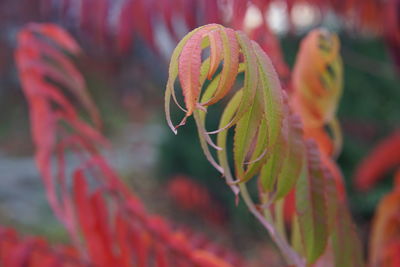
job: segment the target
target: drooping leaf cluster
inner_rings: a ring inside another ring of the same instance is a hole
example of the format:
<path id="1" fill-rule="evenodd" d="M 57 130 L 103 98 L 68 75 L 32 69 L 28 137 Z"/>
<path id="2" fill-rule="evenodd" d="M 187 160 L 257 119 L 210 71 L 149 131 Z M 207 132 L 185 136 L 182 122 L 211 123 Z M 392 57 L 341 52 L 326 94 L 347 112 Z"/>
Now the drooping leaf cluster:
<path id="1" fill-rule="evenodd" d="M 312 137 L 318 133 L 323 134 L 324 130 L 323 127 L 328 125 L 334 130 L 337 123 L 335 116 L 339 100 L 342 94 L 343 84 L 342 62 L 339 51 L 340 47 L 338 37 L 323 30 L 314 30 L 307 35 L 302 42 L 292 74 L 292 86 L 293 92 L 291 96 L 291 105 L 302 118 L 306 134 Z M 322 146 L 319 148 L 329 155 L 337 154 L 341 144 L 340 130 L 331 131 L 336 135 L 334 139 L 336 143 L 335 152 L 329 145 L 329 137 L 327 137 L 326 147 Z"/>
<path id="2" fill-rule="evenodd" d="M 303 124 L 304 138 L 309 139 L 313 139 L 316 143 L 320 152 L 320 158 L 323 164 L 333 176 L 336 183 L 337 189 L 342 198 L 344 198 L 344 184 L 342 175 L 334 160 L 339 155 L 342 145 L 342 137 L 340 124 L 336 117 L 336 112 L 343 89 L 343 68 L 340 53 L 340 45 L 338 36 L 324 29 L 315 29 L 305 36 L 301 42 L 292 73 L 291 77 L 290 86 L 289 102 L 291 107 L 300 117 Z"/>
<path id="3" fill-rule="evenodd" d="M 56 174 L 60 176 L 61 187 L 65 186 L 64 176 L 65 168 L 63 150 L 72 143 L 88 146 L 92 149 L 94 143 L 107 143 L 95 128 L 81 119 L 76 109 L 66 95 L 70 95 L 84 107 L 94 123 L 99 126 L 100 122 L 97 110 L 87 92 L 83 77 L 72 62 L 71 58 L 66 54 L 77 55 L 80 51 L 79 46 L 65 31 L 53 24 L 30 24 L 18 34 L 18 47 L 15 53 L 15 57 L 19 73 L 23 91 L 28 101 L 30 110 L 31 128 L 32 137 L 37 148 L 35 158 L 45 184 L 49 201 L 56 214 L 61 216 L 60 211 L 62 205 L 59 201 L 54 190 L 55 184 L 51 164 L 53 153 L 58 155 Z M 70 134 L 68 127 L 61 127 L 61 122 L 70 125 L 74 132 Z M 90 138 L 92 142 L 84 142 L 83 136 Z M 60 88 L 65 89 L 64 93 Z"/>
<path id="4" fill-rule="evenodd" d="M 296 209 L 292 233 L 300 238 L 292 242 L 297 251 L 306 258 L 307 262 L 312 263 L 329 250 L 333 250 L 337 266 L 362 266 L 361 252 L 351 220 L 344 205 L 344 199 L 338 194 L 335 181 L 329 167 L 325 165 L 315 141 L 304 136 L 301 120 L 307 119 L 298 117 L 289 105 L 289 99 L 285 91 L 281 89 L 279 79 L 269 58 L 256 42 L 249 40 L 244 33 L 215 24 L 209 24 L 196 29 L 186 35 L 176 47 L 171 57 L 168 81 L 165 96 L 165 105 L 167 121 L 173 132 L 177 134 L 177 128 L 185 124 L 188 117 L 193 116 L 198 128 L 200 142 L 207 159 L 224 177 L 236 195 L 246 188 L 242 186 L 255 177 L 259 186 L 259 198 L 266 217 L 270 217 L 269 210 L 275 210 L 272 220 L 276 223 L 280 220 L 278 204 L 291 190 L 295 190 Z M 334 70 L 339 76 L 337 80 L 325 76 L 328 89 L 321 86 L 317 90 L 330 90 L 325 98 L 327 103 L 335 103 L 330 107 L 321 107 L 321 113 L 329 118 L 333 116 L 341 86 L 340 71 L 340 59 L 335 52 L 331 53 L 331 46 L 337 49 L 337 39 L 321 40 L 326 47 L 321 48 L 328 58 L 333 57 Z M 212 131 L 206 130 L 208 112 L 213 104 L 227 103 L 220 117 L 219 130 Z M 170 109 L 171 100 L 185 112 L 183 119 L 175 125 L 171 120 Z M 354 256 L 352 261 L 344 261 L 346 265 L 340 265 L 343 261 L 343 241 L 351 248 Z M 184 105 L 178 102 L 179 98 L 174 90 L 177 78 L 182 89 Z M 323 56 L 316 55 L 310 59 L 324 64 Z M 300 88 L 299 93 L 310 93 L 314 88 Z M 312 76 L 321 77 L 319 72 L 313 73 L 307 77 L 314 81 Z M 243 85 L 238 81 L 243 74 Z M 211 137 L 217 134 L 216 143 Z M 319 66 L 324 76 L 323 66 Z M 345 220 L 340 221 L 340 213 Z M 231 131 L 233 136 L 229 143 Z"/>
<path id="5" fill-rule="evenodd" d="M 172 55 L 169 72 L 169 78 L 166 91 L 165 101 L 168 124 L 175 133 L 178 126 L 185 124 L 187 118 L 193 114 L 197 124 L 202 147 L 208 159 L 226 178 L 237 193 L 235 183 L 247 181 L 260 171 L 264 164 L 266 159 L 273 155 L 270 150 L 280 141 L 283 148 L 287 147 L 284 143 L 288 142 L 287 132 L 289 116 L 291 121 L 296 121 L 295 116 L 290 116 L 287 107 L 284 103 L 286 96 L 279 86 L 279 82 L 269 60 L 263 51 L 256 43 L 249 40 L 244 34 L 216 24 L 211 24 L 199 28 L 191 32 L 180 42 Z M 215 131 L 218 135 L 216 145 L 211 139 L 210 134 L 205 128 L 207 107 L 219 102 L 228 96 L 230 100 L 221 118 L 219 130 Z M 229 166 L 226 145 L 226 131 L 233 127 L 235 128 L 234 147 L 235 168 L 237 180 L 233 178 Z M 171 97 L 185 112 L 185 116 L 178 125 L 174 126 L 170 118 L 170 105 Z M 178 77 L 181 85 L 185 104 L 185 109 L 177 102 L 174 86 L 175 81 Z M 237 75 L 244 72 L 244 80 L 243 87 L 232 94 Z M 215 160 L 209 149 L 209 145 L 218 150 L 219 163 Z M 210 56 L 202 61 L 202 49 L 210 47 Z M 202 93 L 206 79 L 211 80 Z M 222 64 L 220 73 L 215 73 Z M 280 167 L 276 166 L 274 170 L 279 172 Z M 253 139 L 257 139 L 258 143 L 254 145 Z"/>

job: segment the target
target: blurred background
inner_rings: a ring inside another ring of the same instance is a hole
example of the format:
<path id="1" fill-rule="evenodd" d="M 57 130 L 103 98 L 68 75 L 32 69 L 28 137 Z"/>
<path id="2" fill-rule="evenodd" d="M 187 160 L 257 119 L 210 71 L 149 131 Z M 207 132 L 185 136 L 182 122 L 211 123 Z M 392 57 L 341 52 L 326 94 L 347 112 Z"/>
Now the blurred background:
<path id="1" fill-rule="evenodd" d="M 344 67 L 344 91 L 338 112 L 344 135 L 344 147 L 338 161 L 345 177 L 352 212 L 365 243 L 375 207 L 383 195 L 391 190 L 393 170 L 382 174 L 382 180 L 368 192 L 361 192 L 354 187 L 352 180 L 357 166 L 378 142 L 400 127 L 400 0 L 252 0 L 0 0 L 0 222 L 4 225 L 12 225 L 28 233 L 44 235 L 55 241 L 66 241 L 66 235 L 62 227 L 54 218 L 45 198 L 42 185 L 33 160 L 34 149 L 30 138 L 28 109 L 21 90 L 13 58 L 17 32 L 28 22 L 54 22 L 66 28 L 77 40 L 85 52 L 75 60 L 85 77 L 90 92 L 101 111 L 106 136 L 112 141 L 113 149 L 105 153 L 114 166 L 151 211 L 171 218 L 180 225 L 219 239 L 235 249 L 248 250 L 250 254 L 262 249 L 266 235 L 241 204 L 235 205 L 233 195 L 218 174 L 206 160 L 200 148 L 194 123 L 191 119 L 181 128 L 177 137 L 168 129 L 164 117 L 163 100 L 169 57 L 178 40 L 195 27 L 214 22 L 244 31 L 261 44 L 270 56 L 277 69 L 284 87 L 290 83 L 290 71 L 295 60 L 301 38 L 311 29 L 322 26 L 339 33 Z"/>

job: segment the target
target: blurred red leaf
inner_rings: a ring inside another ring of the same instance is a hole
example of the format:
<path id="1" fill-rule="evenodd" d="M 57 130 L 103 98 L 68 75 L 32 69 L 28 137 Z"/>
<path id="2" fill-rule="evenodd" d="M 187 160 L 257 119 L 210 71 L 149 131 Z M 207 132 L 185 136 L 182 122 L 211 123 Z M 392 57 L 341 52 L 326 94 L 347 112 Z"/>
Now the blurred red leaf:
<path id="1" fill-rule="evenodd" d="M 395 176 L 395 186 L 394 190 L 385 196 L 380 202 L 375 213 L 372 226 L 369 248 L 369 260 L 370 266 L 377 266 L 388 267 L 399 266 L 395 264 L 399 262 L 399 252 L 398 248 L 400 248 L 400 168 Z"/>
<path id="2" fill-rule="evenodd" d="M 69 231 L 72 242 L 83 258 L 87 258 L 90 264 L 98 266 L 129 266 L 136 265 L 146 267 L 156 256 L 160 265 L 173 266 L 167 263 L 179 263 L 183 266 L 232 266 L 224 257 L 208 251 L 207 247 L 197 248 L 183 232 L 173 230 L 165 220 L 147 214 L 138 198 L 123 184 L 118 176 L 99 152 L 98 146 L 106 147 L 108 142 L 96 128 L 79 117 L 77 109 L 62 90 L 61 85 L 47 79 L 52 78 L 58 81 L 64 80 L 67 84 L 70 80 L 80 81 L 70 86 L 70 91 L 82 104 L 98 127 L 100 120 L 96 108 L 91 101 L 84 85 L 83 79 L 63 51 L 51 47 L 47 42 L 59 45 L 71 53 L 78 51 L 74 41 L 66 32 L 54 25 L 46 24 L 30 24 L 20 32 L 18 48 L 16 56 L 24 93 L 29 103 L 32 127 L 32 135 L 36 148 L 36 160 L 53 210 Z M 10 265 L 5 266 L 21 265 L 32 249 L 25 243 L 15 250 L 18 255 L 11 256 Z M 74 167 L 72 177 L 67 176 L 64 154 L 68 150 L 79 159 L 79 165 Z M 71 71 L 63 72 L 57 67 L 64 67 Z M 47 62 L 45 55 L 51 57 L 52 62 Z M 57 160 L 53 162 L 52 157 L 56 156 Z M 31 46 L 32 41 L 35 45 Z"/>
<path id="3" fill-rule="evenodd" d="M 359 190 L 366 191 L 372 188 L 379 180 L 385 173 L 400 166 L 400 131 L 398 130 L 389 136 L 384 139 L 377 144 L 361 162 L 358 166 L 355 172 L 354 181 L 355 187 Z"/>
<path id="4" fill-rule="evenodd" d="M 179 207 L 183 210 L 198 214 L 201 217 L 212 224 L 222 226 L 226 221 L 223 208 L 213 199 L 209 192 L 207 188 L 203 186 L 196 182 L 192 179 L 183 175 L 176 175 L 168 182 L 167 187 L 167 191 L 169 195 L 176 204 Z"/>
<path id="5" fill-rule="evenodd" d="M 70 247 L 52 247 L 44 240 L 40 238 L 20 238 L 15 231 L 16 230 L 0 227 L 0 266 L 15 267 L 25 266 L 28 267 L 49 267 L 53 266 L 68 267 L 79 267 L 88 266 L 88 264 L 81 260 L 78 256 L 77 251 Z"/>

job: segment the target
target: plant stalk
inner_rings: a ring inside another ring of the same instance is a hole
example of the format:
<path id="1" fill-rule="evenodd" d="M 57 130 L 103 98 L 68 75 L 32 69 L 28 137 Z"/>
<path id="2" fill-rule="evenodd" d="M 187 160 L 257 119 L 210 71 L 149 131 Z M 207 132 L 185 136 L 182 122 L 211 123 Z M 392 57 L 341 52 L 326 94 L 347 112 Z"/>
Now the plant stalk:
<path id="1" fill-rule="evenodd" d="M 268 231 L 273 241 L 274 241 L 286 260 L 289 264 L 293 264 L 298 267 L 305 267 L 305 261 L 293 250 L 285 239 L 280 235 L 272 221 L 263 216 L 257 209 L 248 191 L 245 183 L 239 184 L 240 189 L 240 193 L 246 205 L 250 211 L 260 222 Z"/>

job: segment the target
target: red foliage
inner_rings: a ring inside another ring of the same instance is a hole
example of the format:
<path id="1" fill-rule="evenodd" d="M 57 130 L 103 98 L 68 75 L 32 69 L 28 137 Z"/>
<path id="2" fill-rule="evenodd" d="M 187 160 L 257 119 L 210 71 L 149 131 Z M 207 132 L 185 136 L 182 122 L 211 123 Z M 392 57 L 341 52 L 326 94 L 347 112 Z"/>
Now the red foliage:
<path id="1" fill-rule="evenodd" d="M 223 208 L 213 199 L 206 187 L 201 185 L 192 179 L 183 175 L 176 175 L 169 181 L 167 187 L 167 191 L 170 196 L 173 200 L 181 209 L 186 211 L 195 213 L 209 222 L 217 226 L 221 226 L 226 223 L 226 219 Z"/>
<path id="2" fill-rule="evenodd" d="M 321 172 L 325 180 L 333 180 L 336 187 L 336 191 L 341 202 L 341 203 L 345 203 L 346 199 L 346 193 L 344 184 L 343 180 L 343 176 L 340 170 L 334 161 L 317 148 L 318 138 L 312 141 L 308 138 L 307 142 L 312 144 L 307 146 L 308 154 L 313 154 L 317 153 L 318 157 L 314 159 L 318 163 L 314 165 L 320 166 L 318 171 Z M 296 196 L 294 188 L 285 198 L 284 207 L 284 218 L 287 224 L 291 222 L 296 210 L 296 205 L 295 207 L 296 200 Z M 311 174 L 313 165 L 312 167 L 310 163 L 309 171 Z M 316 141 L 317 143 L 313 142 Z"/>
<path id="3" fill-rule="evenodd" d="M 290 191 L 290 193 L 285 197 L 284 208 L 284 219 L 287 224 L 290 224 L 292 221 L 293 217 L 295 214 L 296 207 L 295 204 L 296 203 L 295 198 L 295 191 L 294 189 Z"/>
<path id="4" fill-rule="evenodd" d="M 75 54 L 79 51 L 79 47 L 65 31 L 52 24 L 30 24 L 19 33 L 16 58 L 24 92 L 29 103 L 33 137 L 36 148 L 36 159 L 52 208 L 69 232 L 74 245 L 79 252 L 80 256 L 96 266 L 132 266 L 133 262 L 139 266 L 147 266 L 153 258 L 157 266 L 241 266 L 238 262 L 231 263 L 208 249 L 208 247 L 199 247 L 186 236 L 184 232 L 172 229 L 166 221 L 158 217 L 147 214 L 141 202 L 121 182 L 118 176 L 99 152 L 98 146 L 107 147 L 107 141 L 98 130 L 98 126 L 94 127 L 79 117 L 75 105 L 61 93 L 61 88 L 67 89 L 85 109 L 96 126 L 100 124 L 99 116 L 87 93 L 81 76 L 64 52 Z M 64 155 L 67 150 L 80 161 L 75 167 L 71 177 L 67 176 Z"/>
<path id="5" fill-rule="evenodd" d="M 388 0 L 385 9 L 385 26 L 384 31 L 387 42 L 391 53 L 392 53 L 393 57 L 399 72 L 400 70 L 400 0 Z"/>
<path id="6" fill-rule="evenodd" d="M 384 252 L 383 250 L 382 262 L 381 267 L 396 267 L 400 266 L 400 252 L 399 254 L 400 248 L 400 239 L 399 239 L 395 241 L 394 241 L 386 246 Z"/>
<path id="7" fill-rule="evenodd" d="M 0 227 L 0 266 L 17 267 L 23 266 L 30 267 L 48 267 L 52 266 L 67 267 L 77 267 L 90 266 L 87 262 L 81 260 L 78 253 L 74 248 L 65 246 L 52 247 L 44 240 L 40 238 L 29 238 L 21 239 L 15 231 L 11 229 L 7 229 Z"/>
<path id="8" fill-rule="evenodd" d="M 340 44 L 337 35 L 328 32 L 320 29 L 312 30 L 302 41 L 292 74 L 291 87 L 289 98 L 291 107 L 301 118 L 303 126 L 305 141 L 313 140 L 312 146 L 308 146 L 308 160 L 312 162 L 309 155 L 318 154 L 316 162 L 323 167 L 319 167 L 313 172 L 324 176 L 324 180 L 333 180 L 338 194 L 341 201 L 345 201 L 345 190 L 342 173 L 332 158 L 336 155 L 341 148 L 341 137 L 340 128 L 336 120 L 336 111 L 342 88 L 342 70 L 341 59 L 339 49 Z M 290 221 L 295 211 L 295 195 L 293 192 L 285 198 L 285 217 L 286 221 Z M 332 138 L 325 128 L 328 124 L 333 132 Z M 313 171 L 310 163 L 309 172 L 312 176 Z M 330 82 L 323 82 L 325 78 Z"/>
<path id="9" fill-rule="evenodd" d="M 231 20 L 231 26 L 237 29 L 243 29 L 243 22 L 248 4 L 254 4 L 263 11 L 267 11 L 274 1 L 270 0 L 228 0 L 216 1 L 208 0 L 204 1 L 192 0 L 167 0 L 153 1 L 139 0 L 134 2 L 138 5 L 138 10 L 142 10 L 146 14 L 152 15 L 152 20 L 146 19 L 142 22 L 153 26 L 159 20 L 167 25 L 168 30 L 175 31 L 172 20 L 179 15 L 183 18 L 185 24 L 190 30 L 202 24 L 217 23 L 222 23 L 222 16 L 226 10 L 225 6 L 231 6 L 233 14 Z M 333 9 L 337 14 L 346 18 L 353 19 L 357 26 L 379 31 L 383 29 L 384 11 L 381 7 L 389 3 L 376 0 L 349 0 L 345 1 L 339 0 L 286 0 L 287 8 L 289 14 L 295 5 L 307 3 L 317 8 L 324 14 Z M 94 30 L 94 26 L 101 21 L 95 16 L 103 16 L 102 21 L 107 21 L 106 17 L 112 15 L 111 12 L 104 12 L 103 9 L 110 10 L 113 3 L 108 1 L 103 1 L 83 0 L 80 4 L 81 8 L 79 14 L 73 14 L 80 20 L 80 24 L 86 28 L 91 25 Z M 42 10 L 61 9 L 65 15 L 66 11 L 73 12 L 78 4 L 68 0 L 60 0 L 58 5 L 53 5 L 47 1 L 42 0 L 40 4 Z M 118 5 L 118 11 L 123 10 L 133 1 L 129 0 L 123 0 Z M 141 23 L 139 18 L 133 18 L 133 21 Z M 94 6 L 98 12 L 93 12 Z M 137 29 L 145 29 L 141 27 Z"/>
<path id="10" fill-rule="evenodd" d="M 363 191 L 366 191 L 372 188 L 386 172 L 399 167 L 400 165 L 400 132 L 399 129 L 376 145 L 376 147 L 372 149 L 368 156 L 364 158 L 357 168 L 354 179 L 354 183 L 356 188 Z"/>
<path id="11" fill-rule="evenodd" d="M 96 129 L 82 121 L 71 103 L 57 87 L 61 85 L 69 91 L 85 108 L 95 123 L 100 124 L 98 112 L 86 92 L 84 81 L 82 76 L 62 50 L 75 54 L 80 53 L 80 48 L 68 34 L 53 24 L 30 24 L 18 34 L 18 48 L 15 55 L 24 93 L 29 103 L 32 128 L 32 136 L 36 146 L 36 161 L 46 187 L 49 201 L 57 215 L 61 216 L 62 205 L 57 198 L 54 188 L 54 182 L 51 165 L 51 159 L 53 152 L 58 154 L 59 169 L 58 170 L 61 186 L 65 192 L 64 164 L 63 151 L 68 143 L 80 142 L 94 150 L 92 143 L 99 143 L 106 144 L 107 142 Z M 68 130 L 59 126 L 62 121 L 71 125 L 76 132 L 76 136 L 67 134 Z M 81 136 L 86 136 L 93 142 L 86 142 Z M 58 146 L 58 137 L 62 140 Z M 58 46 L 57 50 L 51 43 Z"/>
<path id="12" fill-rule="evenodd" d="M 90 45 L 90 50 L 95 51 L 107 49 L 107 53 L 101 53 L 115 60 L 109 61 L 115 63 L 116 55 L 125 55 L 133 49 L 134 40 L 140 39 L 156 53 L 161 54 L 160 46 L 164 46 L 159 41 L 159 33 L 164 30 L 175 43 L 180 39 L 182 32 L 204 24 L 213 23 L 219 23 L 240 30 L 244 30 L 244 20 L 248 6 L 252 4 L 256 6 L 263 12 L 267 12 L 275 1 L 267 0 L 177 0 L 124 0 L 118 1 L 96 0 L 83 0 L 79 1 L 61 0 L 54 1 L 44 0 L 32 0 L 22 5 L 16 5 L 11 1 L 5 1 L 3 8 L 6 12 L 0 14 L 5 19 L 18 17 L 22 20 L 29 19 L 37 21 L 55 20 L 73 29 L 75 33 L 78 33 L 81 39 Z M 365 29 L 384 35 L 398 65 L 400 65 L 399 48 L 399 0 L 390 0 L 386 1 L 376 0 L 286 0 L 289 25 L 292 25 L 290 13 L 294 6 L 298 4 L 310 4 L 321 12 L 321 18 L 332 10 L 351 23 L 347 24 L 358 28 Z M 258 28 L 249 33 L 262 47 L 270 56 L 283 82 L 284 88 L 289 89 L 288 68 L 286 63 L 280 51 L 279 38 L 263 23 Z M 227 10 L 232 10 L 232 16 L 228 16 Z M 10 6 L 14 9 L 9 11 Z"/>
<path id="13" fill-rule="evenodd" d="M 22 5 L 17 5 L 11 0 L 1 4 L 4 15 L 0 10 L 0 20 L 15 19 L 16 17 L 23 21 L 29 20 L 42 21 L 55 20 L 66 26 L 71 27 L 87 40 L 91 41 L 92 50 L 99 48 L 114 49 L 119 53 L 125 53 L 131 50 L 135 37 L 139 37 L 156 52 L 160 53 L 155 40 L 160 29 L 165 29 L 174 42 L 179 40 L 183 30 L 191 30 L 198 26 L 211 23 L 223 24 L 238 30 L 244 30 L 244 20 L 247 9 L 250 4 L 257 6 L 263 12 L 267 12 L 275 1 L 269 0 L 132 0 L 111 1 L 103 0 L 83 0 L 79 1 L 63 0 L 52 1 L 46 0 L 35 0 L 27 1 Z M 399 0 L 390 0 L 386 1 L 378 0 L 282 0 L 287 6 L 286 10 L 289 21 L 289 25 L 293 25 L 290 14 L 294 6 L 298 4 L 309 4 L 318 9 L 321 14 L 321 19 L 326 14 L 333 11 L 346 20 L 357 29 L 365 29 L 385 36 L 398 65 L 400 60 L 398 55 L 399 47 Z M 278 37 L 262 24 L 263 35 L 256 38 L 268 53 L 271 48 L 275 52 L 270 54 L 274 63 L 281 77 L 286 78 L 286 63 L 279 54 L 279 48 L 274 48 L 278 42 Z M 227 10 L 232 10 L 232 15 L 227 17 Z M 260 40 L 264 39 L 265 43 Z"/>
<path id="14" fill-rule="evenodd" d="M 185 233 L 173 230 L 168 223 L 158 217 L 148 215 L 140 202 L 119 180 L 118 176 L 99 153 L 97 146 L 107 147 L 107 141 L 99 131 L 100 121 L 98 113 L 86 92 L 83 78 L 66 54 L 78 55 L 80 49 L 73 39 L 54 25 L 31 24 L 19 34 L 19 46 L 16 57 L 24 92 L 29 103 L 33 137 L 36 148 L 36 160 L 43 179 L 52 208 L 71 234 L 75 246 L 87 256 L 90 263 L 100 266 L 110 266 L 116 263 L 120 266 L 130 266 L 134 261 L 140 266 L 146 266 L 150 258 L 155 258 L 158 266 L 232 266 L 227 261 L 204 248 L 193 245 Z M 199 24 L 199 14 L 205 15 L 205 22 L 219 22 L 222 13 L 216 1 L 176 0 L 173 9 L 170 1 L 122 1 L 116 23 L 116 38 L 113 38 L 113 30 L 109 23 L 111 1 L 82 0 L 78 16 L 80 29 L 90 34 L 96 42 L 103 43 L 116 39 L 112 46 L 123 52 L 128 51 L 136 34 L 157 51 L 155 43 L 155 20 L 161 19 L 174 39 L 178 35 L 174 26 L 173 18 L 178 14 L 182 16 L 187 26 L 192 29 Z M 388 40 L 398 48 L 398 8 L 378 8 L 378 1 L 356 1 L 312 0 L 308 1 L 325 11 L 330 4 L 343 16 L 356 16 L 360 25 L 381 31 L 384 11 L 389 14 L 386 28 L 397 27 L 389 30 Z M 398 164 L 398 135 L 396 141 L 375 153 L 375 160 L 366 161 L 367 171 L 360 171 L 358 186 L 364 189 L 370 187 L 385 168 Z M 169 187 L 176 199 L 186 199 L 185 208 L 195 208 L 212 217 L 206 208 L 212 201 L 204 191 L 189 183 L 181 181 Z M 279 49 L 278 39 L 264 24 L 253 32 L 253 38 L 263 41 L 263 48 L 274 56 L 273 60 L 282 78 L 288 76 L 288 70 Z M 340 173 L 327 155 L 331 155 L 331 145 L 323 135 L 317 139 L 324 155 L 322 159 L 335 178 L 341 190 Z M 233 4 L 233 14 L 231 23 L 241 30 L 248 1 L 235 0 Z M 71 179 L 66 175 L 64 154 L 67 150 L 81 161 L 75 168 Z M 81 119 L 73 103 L 77 101 L 90 118 L 91 124 Z M 65 15 L 75 2 L 65 0 L 59 5 Z M 251 1 L 265 11 L 271 1 Z M 52 1 L 40 1 L 47 11 Z M 296 1 L 288 1 L 289 11 Z M 394 6 L 399 0 L 387 1 Z M 60 87 L 69 93 L 61 93 Z M 306 137 L 313 137 L 311 132 Z"/>
<path id="15" fill-rule="evenodd" d="M 399 266 L 400 260 L 399 254 L 400 244 L 400 169 L 399 169 L 395 178 L 395 185 L 394 190 L 381 199 L 373 219 L 369 249 L 370 258 L 369 259 L 371 266 L 377 266 L 390 267 Z"/>

